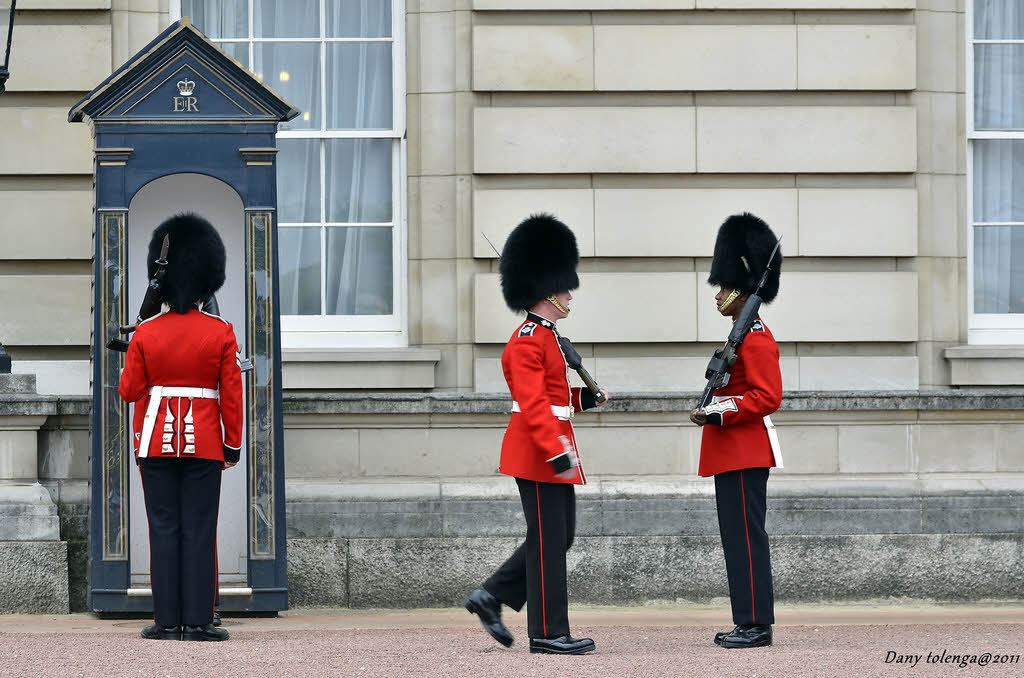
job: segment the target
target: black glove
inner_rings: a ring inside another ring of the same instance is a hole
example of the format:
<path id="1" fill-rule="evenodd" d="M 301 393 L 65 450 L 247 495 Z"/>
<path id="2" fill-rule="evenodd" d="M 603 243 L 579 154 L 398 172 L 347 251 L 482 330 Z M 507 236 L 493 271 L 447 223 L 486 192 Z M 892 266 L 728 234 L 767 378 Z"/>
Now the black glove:
<path id="1" fill-rule="evenodd" d="M 239 462 L 241 449 L 234 449 L 226 445 L 223 446 L 224 460 L 227 463 L 231 463 L 235 464 Z"/>

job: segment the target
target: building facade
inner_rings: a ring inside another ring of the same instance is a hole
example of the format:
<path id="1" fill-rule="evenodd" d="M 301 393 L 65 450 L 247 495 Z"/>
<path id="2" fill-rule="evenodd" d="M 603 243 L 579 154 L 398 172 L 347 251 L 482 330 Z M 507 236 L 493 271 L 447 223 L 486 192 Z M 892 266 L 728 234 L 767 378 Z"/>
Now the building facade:
<path id="1" fill-rule="evenodd" d="M 686 418 L 710 354 L 728 332 L 706 283 L 717 226 L 731 213 L 754 211 L 783 236 L 784 268 L 779 299 L 762 313 L 780 343 L 785 400 L 776 422 L 787 460 L 768 490 L 779 600 L 1021 598 L 1024 588 L 1024 210 L 1014 192 L 1024 150 L 1024 103 L 1012 93 L 1024 56 L 1024 11 L 1012 0 L 132 0 L 22 0 L 18 6 L 8 92 L 1 97 L 0 338 L 14 362 L 0 406 L 0 438 L 11 526 L 0 538 L 22 570 L 57 562 L 24 590 L 49 586 L 54 595 L 1 601 L 10 610 L 84 608 L 92 262 L 92 143 L 88 126 L 67 124 L 67 108 L 182 15 L 302 113 L 278 132 L 279 238 L 290 585 L 294 605 L 449 605 L 501 560 L 524 530 L 513 482 L 494 473 L 509 404 L 498 361 L 516 320 L 500 300 L 495 247 L 529 212 L 551 211 L 575 229 L 582 256 L 574 315 L 560 325 L 614 401 L 598 415 L 581 414 L 576 427 L 591 484 L 580 491 L 580 538 L 569 559 L 576 601 L 710 600 L 726 593 L 709 481 L 695 477 L 700 433 Z"/>

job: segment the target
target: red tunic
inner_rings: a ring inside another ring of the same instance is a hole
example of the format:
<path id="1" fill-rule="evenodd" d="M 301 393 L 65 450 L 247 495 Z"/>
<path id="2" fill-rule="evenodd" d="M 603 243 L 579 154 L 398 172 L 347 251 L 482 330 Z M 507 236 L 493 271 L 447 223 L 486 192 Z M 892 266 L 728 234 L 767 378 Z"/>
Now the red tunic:
<path id="1" fill-rule="evenodd" d="M 184 314 L 166 311 L 139 324 L 130 342 L 118 389 L 123 400 L 135 403 L 133 422 L 133 449 L 137 456 L 152 386 L 202 388 L 219 391 L 219 398 L 165 397 L 161 399 L 147 455 L 153 458 L 174 456 L 225 461 L 225 446 L 240 451 L 243 424 L 242 387 L 236 338 L 231 324 L 221 318 L 194 309 Z"/>
<path id="2" fill-rule="evenodd" d="M 558 436 L 564 436 L 570 441 L 578 463 L 579 457 L 571 421 L 560 419 L 552 413 L 552 406 L 571 406 L 576 412 L 584 409 L 579 388 L 570 388 L 567 377 L 567 365 L 558 342 L 556 330 L 552 322 L 531 313 L 512 335 L 502 355 L 502 367 L 509 390 L 520 411 L 512 413 L 502 444 L 499 471 L 504 474 L 527 480 L 553 483 L 586 484 L 586 479 L 581 463 L 570 478 L 559 477 L 547 460 L 562 454 L 565 448 Z"/>
<path id="3" fill-rule="evenodd" d="M 706 424 L 703 429 L 698 475 L 709 476 L 738 469 L 772 467 L 776 466 L 764 419 L 780 407 L 782 396 L 782 384 L 777 343 L 768 329 L 758 318 L 740 346 L 735 363 L 730 370 L 729 383 L 714 393 L 719 402 L 706 408 L 721 414 L 721 425 Z"/>

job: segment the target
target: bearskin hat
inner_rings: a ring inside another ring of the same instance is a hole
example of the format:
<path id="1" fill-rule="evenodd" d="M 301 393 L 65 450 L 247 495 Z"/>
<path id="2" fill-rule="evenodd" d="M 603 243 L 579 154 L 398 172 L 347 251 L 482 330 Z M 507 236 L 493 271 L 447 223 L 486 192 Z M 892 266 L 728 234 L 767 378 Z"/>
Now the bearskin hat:
<path id="1" fill-rule="evenodd" d="M 196 301 L 205 301 L 223 285 L 225 280 L 226 253 L 223 241 L 214 227 L 205 219 L 193 213 L 182 213 L 167 219 L 154 230 L 148 249 L 147 262 L 149 279 L 154 278 L 163 239 L 169 234 L 168 264 L 160 287 L 162 300 L 178 313 L 184 313 L 195 307 Z"/>
<path id="2" fill-rule="evenodd" d="M 532 215 L 523 221 L 514 229 L 505 242 L 499 263 L 502 292 L 509 308 L 515 312 L 528 311 L 533 305 L 551 295 L 579 288 L 579 280 L 576 269 L 580 258 L 575 236 L 567 226 L 552 215 L 540 213 Z"/>
<path id="3" fill-rule="evenodd" d="M 750 294 L 754 292 L 764 272 L 777 241 L 776 237 L 766 222 L 747 212 L 728 217 L 719 229 L 708 284 L 720 286 Z M 759 295 L 764 303 L 770 303 L 778 295 L 782 256 L 781 247 L 772 260 L 770 273 Z"/>

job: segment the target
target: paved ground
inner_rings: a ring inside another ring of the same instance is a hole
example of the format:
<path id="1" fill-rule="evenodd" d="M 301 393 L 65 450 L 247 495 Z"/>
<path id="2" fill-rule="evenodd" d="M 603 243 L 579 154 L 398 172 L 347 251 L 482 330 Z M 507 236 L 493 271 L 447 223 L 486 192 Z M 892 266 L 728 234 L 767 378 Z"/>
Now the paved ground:
<path id="1" fill-rule="evenodd" d="M 58 617 L 0 616 L 0 676 L 47 676 L 114 677 L 123 676 L 243 678 L 301 676 L 559 677 L 682 676 L 716 677 L 895 676 L 1024 676 L 1024 606 L 913 606 L 881 604 L 874 606 L 819 606 L 779 607 L 774 647 L 751 650 L 723 650 L 710 643 L 714 631 L 726 627 L 727 609 L 698 607 L 580 608 L 571 611 L 574 633 L 595 638 L 598 652 L 580 657 L 531 656 L 526 649 L 525 614 L 507 614 L 507 621 L 518 642 L 506 650 L 486 636 L 473 617 L 461 610 L 365 611 L 292 611 L 276 619 L 241 618 L 224 620 L 233 637 L 228 643 L 193 643 L 143 640 L 137 636 L 143 620 L 101 620 L 84 614 Z M 1005 655 L 1018 657 L 1013 664 L 996 663 Z"/>

